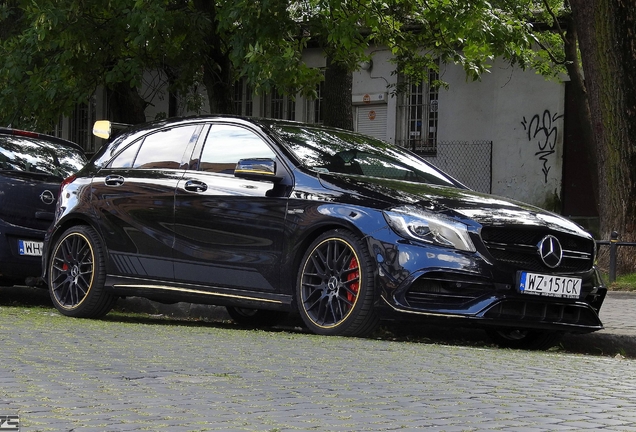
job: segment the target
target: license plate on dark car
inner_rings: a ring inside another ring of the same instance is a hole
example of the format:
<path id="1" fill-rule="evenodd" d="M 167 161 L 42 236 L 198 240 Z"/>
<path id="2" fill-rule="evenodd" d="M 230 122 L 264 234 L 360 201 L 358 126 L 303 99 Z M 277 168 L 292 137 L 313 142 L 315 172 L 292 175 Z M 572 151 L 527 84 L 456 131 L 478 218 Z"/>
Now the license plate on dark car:
<path id="1" fill-rule="evenodd" d="M 43 242 L 22 240 L 18 241 L 19 250 L 18 251 L 20 255 L 35 256 L 42 256 Z"/>
<path id="2" fill-rule="evenodd" d="M 520 276 L 519 289 L 522 294 L 526 294 L 566 298 L 579 298 L 581 293 L 582 279 L 555 275 L 550 275 L 522 272 Z"/>

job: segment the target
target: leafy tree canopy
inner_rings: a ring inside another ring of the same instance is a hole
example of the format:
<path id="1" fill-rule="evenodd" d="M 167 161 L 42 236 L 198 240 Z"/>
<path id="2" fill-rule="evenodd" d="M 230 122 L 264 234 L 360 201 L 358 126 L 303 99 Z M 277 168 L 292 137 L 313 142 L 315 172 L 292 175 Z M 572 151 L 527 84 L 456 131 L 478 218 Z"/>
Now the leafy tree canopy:
<path id="1" fill-rule="evenodd" d="M 528 11 L 545 11 L 544 2 L 529 0 L 315 0 L 219 0 L 213 2 L 190 0 L 14 0 L 0 6 L 0 58 L 0 118 L 3 124 L 36 119 L 42 129 L 61 114 L 69 114 L 77 102 L 86 101 L 99 84 L 116 91 L 129 90 L 139 94 L 145 70 L 162 70 L 168 75 L 171 88 L 184 94 L 197 83 L 204 82 L 211 100 L 220 94 L 209 89 L 218 83 L 224 85 L 225 99 L 232 80 L 245 75 L 255 91 L 268 91 L 275 87 L 284 93 L 311 95 L 323 75 L 302 63 L 302 51 L 311 45 L 322 49 L 328 57 L 352 71 L 368 56 L 370 45 L 383 45 L 392 50 L 399 71 L 418 79 L 426 79 L 429 68 L 437 68 L 438 60 L 460 64 L 470 79 L 477 79 L 490 68 L 494 59 L 501 57 L 524 68 L 532 65 L 547 75 L 555 70 L 533 49 L 539 36 L 530 22 L 539 15 Z M 227 103 L 218 110 L 231 110 Z"/>

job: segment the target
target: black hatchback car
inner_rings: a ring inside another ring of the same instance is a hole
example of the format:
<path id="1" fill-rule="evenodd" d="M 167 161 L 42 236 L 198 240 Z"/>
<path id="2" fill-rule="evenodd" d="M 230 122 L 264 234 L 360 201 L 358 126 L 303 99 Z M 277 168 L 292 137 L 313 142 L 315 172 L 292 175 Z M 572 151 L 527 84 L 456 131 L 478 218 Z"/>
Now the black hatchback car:
<path id="1" fill-rule="evenodd" d="M 522 203 L 472 191 L 407 150 L 352 132 L 298 123 L 225 116 L 166 120 L 128 129 L 102 148 L 77 175 L 64 180 L 55 220 L 45 239 L 44 269 L 53 302 L 62 314 L 78 317 L 98 317 L 108 313 L 119 296 L 141 296 L 161 302 L 189 302 L 224 305 L 237 322 L 271 325 L 291 311 L 297 311 L 311 331 L 319 334 L 363 336 L 372 333 L 381 318 L 402 319 L 481 326 L 502 346 L 543 349 L 555 343 L 563 332 L 590 332 L 603 328 L 598 316 L 606 291 L 594 267 L 595 241 L 586 231 L 562 217 Z"/>
<path id="2" fill-rule="evenodd" d="M 42 272 L 41 262 L 42 248 L 45 233 L 53 220 L 56 202 L 61 182 L 74 172 L 78 171 L 86 162 L 82 149 L 73 143 L 56 137 L 8 128 L 0 128 L 0 285 L 11 285 L 20 283 L 37 284 Z"/>

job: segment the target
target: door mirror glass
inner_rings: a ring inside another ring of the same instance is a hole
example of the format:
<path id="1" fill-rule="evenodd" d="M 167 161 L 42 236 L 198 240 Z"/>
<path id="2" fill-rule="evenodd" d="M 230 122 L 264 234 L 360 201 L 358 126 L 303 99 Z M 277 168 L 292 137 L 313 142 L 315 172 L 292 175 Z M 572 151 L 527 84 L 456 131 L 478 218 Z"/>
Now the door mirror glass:
<path id="1" fill-rule="evenodd" d="M 239 160 L 234 171 L 235 177 L 244 178 L 255 180 L 275 181 L 279 181 L 280 177 L 276 177 L 276 163 L 273 159 L 259 158 L 248 158 Z"/>

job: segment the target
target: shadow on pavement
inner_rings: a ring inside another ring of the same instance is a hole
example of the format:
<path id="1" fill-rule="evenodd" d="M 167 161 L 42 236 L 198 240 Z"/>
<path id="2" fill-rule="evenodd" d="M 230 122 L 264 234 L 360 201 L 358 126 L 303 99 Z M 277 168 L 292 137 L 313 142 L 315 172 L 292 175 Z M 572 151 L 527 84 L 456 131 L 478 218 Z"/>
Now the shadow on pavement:
<path id="1" fill-rule="evenodd" d="M 53 307 L 49 294 L 47 289 L 28 287 L 21 286 L 9 287 L 0 286 L 0 306 L 48 306 Z"/>
<path id="2" fill-rule="evenodd" d="M 206 306 L 183 303 L 172 305 L 164 305 L 137 298 L 130 298 L 119 301 L 114 311 L 102 319 L 106 321 L 194 327 L 201 326 L 229 329 L 251 329 L 233 323 L 223 307 Z M 385 322 L 371 338 L 381 340 L 401 342 L 437 344 L 499 349 L 489 341 L 483 330 L 471 328 L 435 326 L 412 323 Z M 603 332 L 582 335 L 566 334 L 560 345 L 551 349 L 551 352 L 636 358 L 636 347 L 635 338 L 628 336 Z M 15 286 L 17 287 L 0 287 L 0 306 L 19 307 L 53 307 L 47 290 L 38 288 Z M 277 332 L 309 333 L 298 316 L 293 315 L 281 325 L 267 330 Z"/>

